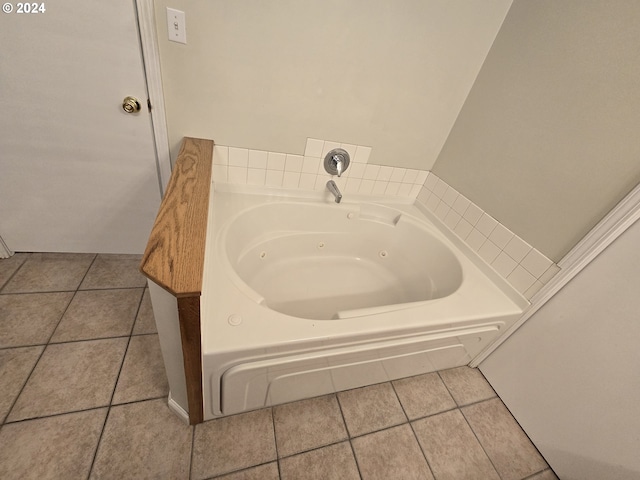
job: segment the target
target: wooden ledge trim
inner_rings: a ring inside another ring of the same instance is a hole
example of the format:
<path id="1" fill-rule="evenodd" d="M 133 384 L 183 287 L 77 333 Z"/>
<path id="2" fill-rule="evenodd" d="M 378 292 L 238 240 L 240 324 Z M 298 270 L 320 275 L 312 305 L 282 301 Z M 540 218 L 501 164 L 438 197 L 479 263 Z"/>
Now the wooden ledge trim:
<path id="1" fill-rule="evenodd" d="M 176 297 L 187 297 L 201 295 L 203 272 L 214 141 L 210 140 L 185 137 L 163 198 L 142 259 L 140 270 L 147 277 Z"/>

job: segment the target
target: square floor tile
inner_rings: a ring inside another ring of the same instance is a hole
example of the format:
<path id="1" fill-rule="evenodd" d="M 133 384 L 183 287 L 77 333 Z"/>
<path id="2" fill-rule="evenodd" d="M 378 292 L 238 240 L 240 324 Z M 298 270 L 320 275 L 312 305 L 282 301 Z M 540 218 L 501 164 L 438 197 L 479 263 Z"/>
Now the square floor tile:
<path id="1" fill-rule="evenodd" d="M 410 426 L 406 424 L 353 439 L 352 443 L 363 480 L 405 480 L 434 479 L 432 474 Z"/>
<path id="2" fill-rule="evenodd" d="M 94 480 L 113 479 L 159 480 L 188 479 L 192 439 L 192 427 L 185 424 L 170 411 L 165 400 L 160 399 L 112 407 L 109 413 L 90 478 Z"/>
<path id="3" fill-rule="evenodd" d="M 456 407 L 456 404 L 436 372 L 427 374 L 398 380 L 392 382 L 401 403 L 409 419 L 412 420 L 442 412 Z"/>
<path id="4" fill-rule="evenodd" d="M 462 412 L 498 472 L 503 480 L 518 480 L 547 468 L 547 464 L 521 428 L 498 397 L 487 401 L 464 407 Z"/>
<path id="5" fill-rule="evenodd" d="M 144 289 L 114 289 L 105 290 L 78 291 L 75 295 L 52 337 L 51 342 L 57 343 L 69 341 L 105 338 L 130 335 Z"/>
<path id="6" fill-rule="evenodd" d="M 273 410 L 275 430 L 278 452 L 279 457 L 287 456 L 347 439 L 347 433 L 339 406 L 335 395 L 328 395 L 277 406 Z"/>
<path id="7" fill-rule="evenodd" d="M 169 392 L 169 388 L 160 346 L 158 334 L 131 337 L 117 385 L 112 403 L 116 404 L 167 396 Z"/>
<path id="8" fill-rule="evenodd" d="M 251 468 L 238 472 L 216 477 L 216 480 L 280 480 L 278 466 L 277 462 L 270 463 Z"/>
<path id="9" fill-rule="evenodd" d="M 133 333 L 135 335 L 142 334 L 157 333 L 157 329 L 154 316 L 148 287 L 145 289 L 134 326 Z"/>
<path id="10" fill-rule="evenodd" d="M 0 424 L 2 423 L 20 392 L 41 354 L 44 349 L 43 345 L 42 346 L 15 348 L 0 350 Z"/>
<path id="11" fill-rule="evenodd" d="M 48 342 L 73 296 L 73 292 L 60 292 L 56 293 L 14 294 L 0 295 L 0 348 L 44 344 Z"/>
<path id="12" fill-rule="evenodd" d="M 8 421 L 13 421 L 104 406 L 109 404 L 123 358 L 128 338 L 112 339 L 48 345 L 21 393 L 8 417 Z"/>
<path id="13" fill-rule="evenodd" d="M 263 409 L 213 420 L 195 426 L 194 447 L 192 466 L 192 479 L 200 480 L 273 461 L 277 458 L 271 409 Z"/>
<path id="14" fill-rule="evenodd" d="M 4 258 L 0 259 L 0 292 L 5 284 L 11 277 L 22 265 L 27 259 L 30 254 L 28 253 L 17 253 L 12 256 L 8 258 Z"/>
<path id="15" fill-rule="evenodd" d="M 349 442 L 343 442 L 289 457 L 280 460 L 281 480 L 360 480 L 358 468 Z"/>
<path id="16" fill-rule="evenodd" d="M 458 405 L 461 406 L 495 397 L 496 393 L 478 369 L 464 366 L 438 372 L 444 383 Z"/>
<path id="17" fill-rule="evenodd" d="M 3 289 L 3 293 L 26 293 L 56 291 L 73 291 L 77 289 L 88 270 L 95 257 L 95 254 L 68 254 L 46 253 L 32 253 Z"/>
<path id="18" fill-rule="evenodd" d="M 390 383 L 384 383 L 337 393 L 349 434 L 353 437 L 379 430 L 406 422 L 407 418 Z"/>
<path id="19" fill-rule="evenodd" d="M 103 408 L 4 425 L 0 431 L 0 478 L 5 479 L 35 480 L 86 479 L 90 469 L 103 425 L 107 410 Z"/>
<path id="20" fill-rule="evenodd" d="M 433 473 L 438 480 L 500 480 L 499 476 L 470 428 L 459 410 L 454 410 L 412 422 L 412 426 Z"/>
<path id="21" fill-rule="evenodd" d="M 81 290 L 90 289 L 127 288 L 144 287 L 146 284 L 146 278 L 140 273 L 139 268 L 141 260 L 141 255 L 99 254 L 96 258 L 83 281 L 80 287 Z"/>

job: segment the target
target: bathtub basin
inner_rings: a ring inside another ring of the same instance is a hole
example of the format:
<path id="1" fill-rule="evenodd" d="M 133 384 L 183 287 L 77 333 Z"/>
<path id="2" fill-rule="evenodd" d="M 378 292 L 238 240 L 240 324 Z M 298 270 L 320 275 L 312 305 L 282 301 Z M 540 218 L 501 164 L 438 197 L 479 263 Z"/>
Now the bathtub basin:
<path id="1" fill-rule="evenodd" d="M 337 204 L 322 192 L 304 194 L 215 184 L 210 205 L 201 308 L 205 419 L 466 364 L 520 316 L 528 302 L 441 223 L 410 200 L 352 196 Z"/>

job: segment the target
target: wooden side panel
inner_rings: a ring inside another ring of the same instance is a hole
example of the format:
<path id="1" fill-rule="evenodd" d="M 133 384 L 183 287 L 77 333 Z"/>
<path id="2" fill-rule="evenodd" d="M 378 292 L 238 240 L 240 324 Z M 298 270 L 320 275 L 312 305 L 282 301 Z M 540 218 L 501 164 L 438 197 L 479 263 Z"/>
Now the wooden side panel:
<path id="1" fill-rule="evenodd" d="M 180 322 L 180 327 L 186 382 L 189 411 L 189 420 L 192 425 L 203 422 L 202 362 L 201 341 L 200 312 L 200 296 L 194 296 L 192 297 L 180 297 L 177 299 Z"/>
<path id="2" fill-rule="evenodd" d="M 199 295 L 201 292 L 210 187 L 213 150 L 214 142 L 210 140 L 185 138 L 147 244 L 141 265 L 142 273 L 177 297 Z"/>
<path id="3" fill-rule="evenodd" d="M 150 235 L 140 268 L 144 275 L 177 298 L 180 331 L 190 424 L 203 422 L 203 406 L 200 301 L 204 260 L 214 141 L 185 137 Z"/>

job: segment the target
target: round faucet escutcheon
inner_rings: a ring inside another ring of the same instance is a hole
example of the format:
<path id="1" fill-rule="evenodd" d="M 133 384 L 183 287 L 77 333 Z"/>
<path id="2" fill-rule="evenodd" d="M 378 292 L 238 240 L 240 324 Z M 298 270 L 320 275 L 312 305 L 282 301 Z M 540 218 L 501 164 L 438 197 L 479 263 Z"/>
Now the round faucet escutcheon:
<path id="1" fill-rule="evenodd" d="M 337 175 L 339 178 L 343 172 L 348 168 L 350 162 L 350 158 L 349 153 L 345 150 L 341 148 L 337 148 L 332 150 L 325 156 L 324 163 L 324 167 L 327 172 L 332 175 Z"/>

